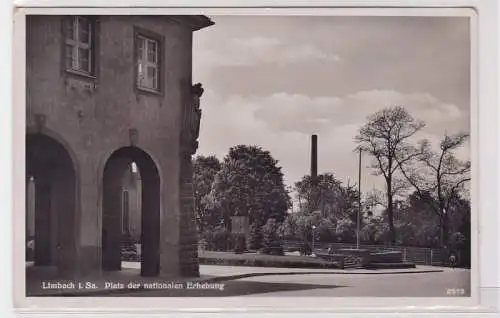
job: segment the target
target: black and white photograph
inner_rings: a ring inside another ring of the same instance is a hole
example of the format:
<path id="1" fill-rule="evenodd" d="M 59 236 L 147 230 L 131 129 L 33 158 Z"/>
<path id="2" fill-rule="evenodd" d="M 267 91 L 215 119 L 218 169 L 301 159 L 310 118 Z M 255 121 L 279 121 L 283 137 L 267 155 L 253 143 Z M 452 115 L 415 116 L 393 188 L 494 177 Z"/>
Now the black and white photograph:
<path id="1" fill-rule="evenodd" d="M 25 224 L 24 233 L 25 297 L 422 297 L 471 298 L 472 244 L 472 185 L 473 101 L 472 8 L 468 14 L 442 15 L 288 15 L 26 15 L 26 69 Z"/>

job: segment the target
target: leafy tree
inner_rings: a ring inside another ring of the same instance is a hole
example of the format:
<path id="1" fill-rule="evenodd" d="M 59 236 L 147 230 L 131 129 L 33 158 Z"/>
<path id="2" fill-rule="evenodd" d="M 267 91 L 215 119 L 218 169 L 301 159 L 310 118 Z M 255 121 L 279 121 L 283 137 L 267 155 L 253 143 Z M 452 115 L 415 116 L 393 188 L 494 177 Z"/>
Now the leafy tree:
<path id="1" fill-rule="evenodd" d="M 388 233 L 388 229 L 387 222 L 383 220 L 383 218 L 379 216 L 375 216 L 371 215 L 373 216 L 368 216 L 364 222 L 362 227 L 360 231 L 360 236 L 361 240 L 369 244 L 377 244 L 385 241 Z"/>
<path id="2" fill-rule="evenodd" d="M 312 234 L 312 226 L 318 224 L 323 219 L 320 214 L 312 213 L 297 212 L 288 214 L 284 221 L 281 224 L 278 230 L 278 232 L 283 239 L 288 240 L 296 240 L 302 242 L 301 253 L 306 254 L 310 254 L 311 250 Z"/>
<path id="3" fill-rule="evenodd" d="M 278 230 L 279 226 L 275 219 L 270 219 L 266 220 L 268 221 L 262 229 L 263 235 L 263 251 L 265 254 L 284 255 L 283 246 L 281 240 L 278 234 Z"/>
<path id="4" fill-rule="evenodd" d="M 386 185 L 387 210 L 386 208 L 391 244 L 395 244 L 396 240 L 396 234 L 394 224 L 394 209 L 393 205 L 394 191 L 394 178 L 400 164 L 407 162 L 417 155 L 416 149 L 409 144 L 409 140 L 420 130 L 424 127 L 424 123 L 415 119 L 406 111 L 404 107 L 398 106 L 386 108 L 368 117 L 368 122 L 360 128 L 359 132 L 355 139 L 358 144 L 358 148 L 374 157 L 374 161 L 372 165 L 376 175 L 383 175 Z"/>
<path id="5" fill-rule="evenodd" d="M 334 206 L 337 199 L 340 195 L 341 182 L 336 179 L 333 174 L 329 173 L 319 174 L 316 180 L 316 186 L 313 186 L 313 181 L 311 175 L 306 175 L 299 181 L 295 183 L 295 188 L 300 199 L 303 212 L 314 212 L 313 210 L 317 208 L 325 215 L 332 214 L 335 208 Z"/>
<path id="6" fill-rule="evenodd" d="M 336 232 L 337 241 L 344 242 L 352 242 L 355 240 L 357 223 L 349 218 L 344 218 L 337 221 L 336 224 L 335 232 Z"/>
<path id="7" fill-rule="evenodd" d="M 233 237 L 234 251 L 236 254 L 240 254 L 243 253 L 246 249 L 246 238 L 244 234 L 234 234 L 233 232 L 232 239 Z"/>
<path id="8" fill-rule="evenodd" d="M 363 212 L 358 210 L 360 209 L 358 200 L 359 196 L 357 185 L 349 185 L 341 187 L 339 202 L 339 211 L 338 216 L 351 220 L 355 225 L 357 222 L 358 212 Z M 360 214 L 360 219 L 362 216 Z M 363 204 L 360 205 L 363 206 Z"/>
<path id="9" fill-rule="evenodd" d="M 463 235 L 463 239 L 460 243 L 458 247 L 462 254 L 461 257 L 461 265 L 470 268 L 471 264 L 471 220 L 470 214 L 468 216 L 464 215 L 462 217 L 462 221 L 459 228 L 458 227 L 458 232 Z M 469 213 L 470 213 L 470 206 L 469 208 Z"/>
<path id="10" fill-rule="evenodd" d="M 291 206 L 291 201 L 283 180 L 283 174 L 277 160 L 272 157 L 270 153 L 257 146 L 240 145 L 230 148 L 228 155 L 224 159 L 221 170 L 216 174 L 210 194 L 207 198 L 210 202 L 209 207 L 220 211 L 226 225 L 230 224 L 230 217 L 234 215 L 249 216 L 250 225 L 254 223 L 265 224 L 268 219 L 273 218 L 278 222 L 282 222 Z"/>
<path id="11" fill-rule="evenodd" d="M 204 231 L 201 236 L 203 240 L 207 241 L 207 249 L 217 251 L 226 251 L 229 249 L 230 237 L 231 239 L 231 234 L 225 227 L 221 226 L 216 226 L 212 230 L 208 231 Z"/>
<path id="12" fill-rule="evenodd" d="M 321 218 L 319 222 L 316 224 L 316 228 L 315 231 L 317 234 L 317 240 L 321 242 L 331 242 L 335 240 L 337 234 L 336 230 L 336 226 L 335 222 L 330 219 L 325 218 Z"/>
<path id="13" fill-rule="evenodd" d="M 259 250 L 262 246 L 262 229 L 261 225 L 256 222 L 254 222 L 254 223 L 250 225 L 249 233 L 248 248 L 250 250 Z"/>
<path id="14" fill-rule="evenodd" d="M 299 212 L 295 213 L 290 213 L 285 217 L 284 221 L 280 224 L 279 231 L 281 237 L 286 240 L 295 240 L 300 239 L 299 236 L 300 229 L 298 223 L 298 219 L 303 216 L 303 214 Z"/>
<path id="15" fill-rule="evenodd" d="M 314 189 L 311 176 L 306 175 L 299 181 L 295 183 L 295 187 L 297 194 L 301 199 L 302 208 L 301 212 L 308 213 L 315 212 L 310 209 L 313 207 L 318 207 L 322 217 L 334 219 L 349 218 L 356 222 L 358 199 L 358 191 L 355 185 L 349 185 L 344 186 L 340 181 L 336 179 L 332 173 L 318 174 L 317 180 L 316 191 Z M 314 202 L 316 200 L 319 202 Z"/>
<path id="16" fill-rule="evenodd" d="M 207 226 L 213 226 L 217 225 L 218 221 L 210 218 L 215 216 L 213 214 L 207 207 L 205 197 L 210 193 L 213 182 L 217 173 L 221 168 L 221 162 L 214 156 L 197 156 L 193 161 L 193 181 L 195 205 L 195 214 L 197 227 L 200 233 L 204 231 Z"/>
<path id="17" fill-rule="evenodd" d="M 411 160 L 402 160 L 398 159 L 398 164 L 404 176 L 413 187 L 416 193 L 439 218 L 440 236 L 440 242 L 441 246 L 446 246 L 449 234 L 449 220 L 452 210 L 451 208 L 454 201 L 462 194 L 467 192 L 465 185 L 470 179 L 470 170 L 471 166 L 470 161 L 462 161 L 456 158 L 454 151 L 463 146 L 470 135 L 461 133 L 452 136 L 445 135 L 440 143 L 438 152 L 433 151 L 429 141 L 425 140 L 420 143 L 420 152 Z"/>
<path id="18" fill-rule="evenodd" d="M 455 232 L 459 232 L 465 235 L 467 231 L 462 229 L 470 227 L 471 215 L 471 208 L 469 200 L 461 196 L 456 195 L 452 200 L 451 199 L 448 210 L 449 218 L 449 227 L 451 233 Z"/>
<path id="19" fill-rule="evenodd" d="M 398 241 L 403 245 L 427 247 L 437 247 L 439 240 L 439 232 L 438 219 L 434 213 L 428 207 L 428 202 L 433 199 L 428 195 L 426 197 L 422 198 L 414 192 L 408 196 L 406 201 L 400 205 L 400 207 L 397 212 L 395 222 L 398 229 Z"/>
<path id="20" fill-rule="evenodd" d="M 325 242 L 340 241 L 348 242 L 352 241 L 355 236 L 358 208 L 358 191 L 355 185 L 343 185 L 331 172 L 317 175 L 316 186 L 313 185 L 313 181 L 310 175 L 306 175 L 299 181 L 295 183 L 295 190 L 301 204 L 301 208 L 299 213 L 293 213 L 288 216 L 282 226 L 283 236 L 289 239 L 294 239 L 302 241 L 307 244 L 312 242 L 312 226 L 316 227 L 315 232 L 317 236 L 317 240 Z M 318 208 L 318 210 L 312 210 Z"/>

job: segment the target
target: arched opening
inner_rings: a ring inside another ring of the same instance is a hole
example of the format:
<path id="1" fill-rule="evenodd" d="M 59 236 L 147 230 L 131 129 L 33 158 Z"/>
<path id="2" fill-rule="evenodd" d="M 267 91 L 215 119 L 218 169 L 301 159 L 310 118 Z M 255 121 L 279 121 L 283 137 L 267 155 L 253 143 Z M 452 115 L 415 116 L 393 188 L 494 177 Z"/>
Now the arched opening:
<path id="1" fill-rule="evenodd" d="M 76 193 L 77 189 L 75 168 L 74 163 L 65 147 L 53 138 L 40 134 L 26 134 L 26 172 L 27 177 L 26 184 L 26 238 L 27 260 L 33 260 L 36 266 L 56 266 L 59 272 L 70 271 L 74 270 L 77 231 L 76 222 Z"/>
<path id="2" fill-rule="evenodd" d="M 156 276 L 159 272 L 160 210 L 160 179 L 158 170 L 154 162 L 147 153 L 136 147 L 124 147 L 114 152 L 106 162 L 103 175 L 103 211 L 102 234 L 102 269 L 112 271 L 121 270 L 122 261 L 127 259 L 131 256 L 127 253 L 132 250 L 140 256 L 141 276 Z"/>

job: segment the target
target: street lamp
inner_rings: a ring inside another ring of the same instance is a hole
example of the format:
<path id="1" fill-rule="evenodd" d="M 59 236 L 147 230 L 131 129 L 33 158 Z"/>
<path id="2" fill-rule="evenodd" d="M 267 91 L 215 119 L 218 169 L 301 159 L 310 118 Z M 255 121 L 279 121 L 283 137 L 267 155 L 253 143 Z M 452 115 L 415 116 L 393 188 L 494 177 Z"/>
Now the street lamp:
<path id="1" fill-rule="evenodd" d="M 361 205 L 361 174 L 362 150 L 360 146 L 359 151 L 359 161 L 358 180 L 358 202 L 357 221 L 357 235 L 356 233 L 357 239 L 357 249 L 361 248 L 360 247 L 360 225 Z"/>

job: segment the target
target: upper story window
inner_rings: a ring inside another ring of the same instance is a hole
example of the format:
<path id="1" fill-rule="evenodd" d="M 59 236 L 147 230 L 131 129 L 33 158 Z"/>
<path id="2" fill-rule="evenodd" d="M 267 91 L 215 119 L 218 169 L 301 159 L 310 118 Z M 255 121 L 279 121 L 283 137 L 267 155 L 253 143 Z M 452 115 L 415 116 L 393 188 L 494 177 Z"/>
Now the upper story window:
<path id="1" fill-rule="evenodd" d="M 94 65 L 93 55 L 94 45 L 94 22 L 89 18 L 81 16 L 72 16 L 65 19 L 65 66 L 67 70 L 75 71 L 87 75 L 93 75 Z"/>
<path id="2" fill-rule="evenodd" d="M 138 88 L 148 90 L 159 92 L 160 90 L 160 64 L 161 48 L 160 41 L 154 38 L 145 36 L 141 34 L 137 34 L 136 42 L 137 44 L 137 50 L 136 54 L 137 58 L 137 84 Z"/>

